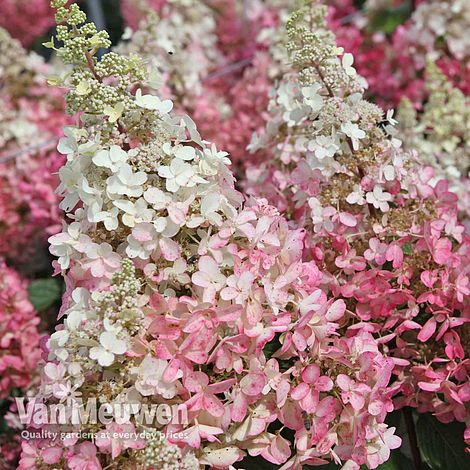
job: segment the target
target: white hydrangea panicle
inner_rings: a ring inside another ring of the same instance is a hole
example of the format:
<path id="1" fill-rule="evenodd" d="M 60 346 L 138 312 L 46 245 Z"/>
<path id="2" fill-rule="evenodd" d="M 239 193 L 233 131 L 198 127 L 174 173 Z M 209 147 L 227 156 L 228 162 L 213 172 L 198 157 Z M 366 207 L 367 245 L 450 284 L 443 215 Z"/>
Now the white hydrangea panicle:
<path id="1" fill-rule="evenodd" d="M 161 92 L 166 93 L 177 101 L 183 101 L 180 105 L 196 105 L 190 101 L 195 97 L 202 94 L 202 81 L 214 68 L 223 64 L 223 56 L 219 51 L 217 45 L 215 10 L 203 2 L 192 0 L 171 0 L 162 4 L 159 13 L 153 11 L 147 0 L 139 0 L 140 4 L 133 4 L 132 8 L 137 10 L 140 14 L 141 20 L 139 26 L 135 31 L 129 30 L 124 37 L 124 42 L 118 46 L 117 51 L 127 54 L 135 53 L 145 58 L 152 70 L 151 86 L 161 88 Z"/>
<path id="2" fill-rule="evenodd" d="M 470 41 L 467 32 L 468 24 L 470 24 L 470 13 L 467 0 L 430 0 L 419 4 L 412 16 L 413 27 L 410 33 L 415 39 L 416 43 L 427 49 L 431 47 L 428 57 L 432 60 L 437 60 L 439 52 L 434 48 L 434 44 L 439 39 L 445 41 L 447 46 L 450 51 L 459 61 L 469 57 Z"/>
<path id="3" fill-rule="evenodd" d="M 57 191 L 64 197 L 61 207 L 74 219 L 74 210 L 79 207 L 81 219 L 74 222 L 73 244 L 63 233 L 51 238 L 54 254 L 59 255 L 62 269 L 69 268 L 70 254 L 74 253 L 75 263 L 86 269 L 89 257 L 100 257 L 92 245 L 106 243 L 116 249 L 115 256 L 128 256 L 145 260 L 152 255 L 161 260 L 172 261 L 183 251 L 169 240 L 183 229 L 196 233 L 196 229 L 209 223 L 221 225 L 227 216 L 233 215 L 242 198 L 233 190 L 233 179 L 227 167 L 230 163 L 226 153 L 218 151 L 214 145 L 202 141 L 192 120 L 188 116 L 177 117 L 169 116 L 172 106 L 171 101 L 143 93 L 141 87 L 131 93 L 130 88 L 136 80 L 140 81 L 146 75 L 141 63 L 135 56 L 127 58 L 110 53 L 90 69 L 89 62 L 94 60 L 86 56 L 67 80 L 71 87 L 68 97 L 69 111 L 82 111 L 85 127 L 68 128 L 58 147 L 59 151 L 67 155 L 67 163 L 59 172 L 61 183 Z M 119 104 L 125 105 L 119 117 L 110 115 L 106 109 Z M 83 238 L 75 229 L 87 233 L 94 227 L 94 237 Z M 98 280 L 104 269 L 94 269 Z M 60 37 L 65 40 L 71 33 L 62 32 Z M 85 35 L 94 28 L 84 25 Z M 71 57 L 70 62 L 79 62 L 78 57 Z M 95 118 L 100 111 L 103 119 Z M 104 37 L 103 46 L 108 43 Z"/>
<path id="4" fill-rule="evenodd" d="M 254 152 L 260 149 L 273 148 L 275 160 L 288 171 L 296 165 L 300 169 L 292 174 L 294 180 L 301 179 L 293 186 L 295 207 L 301 208 L 309 198 L 303 191 L 301 182 L 308 181 L 308 173 L 315 174 L 325 183 L 328 179 L 340 174 L 348 175 L 351 180 L 364 177 L 368 171 L 379 171 L 393 155 L 400 144 L 395 136 L 393 113 L 384 118 L 383 110 L 363 98 L 368 83 L 355 72 L 353 55 L 336 46 L 334 34 L 326 27 L 326 7 L 315 1 L 304 2 L 307 6 L 291 15 L 286 25 L 287 33 L 287 48 L 292 66 L 286 73 L 273 93 L 269 108 L 271 118 L 263 135 L 254 138 L 248 149 Z M 387 197 L 378 185 L 366 194 L 371 212 L 378 208 L 388 211 Z M 248 193 L 263 194 L 262 181 L 248 182 Z M 250 173 L 256 178 L 269 175 L 269 164 L 265 164 L 263 170 Z M 362 199 L 351 194 L 344 195 L 351 201 L 363 202 Z M 311 200 L 310 207 L 317 207 L 319 202 Z M 281 172 L 274 172 L 273 176 L 278 179 Z"/>
<path id="5" fill-rule="evenodd" d="M 419 114 L 414 108 L 411 102 L 405 98 L 400 102 L 398 109 L 399 128 L 405 149 L 416 149 L 419 153 L 420 159 L 435 169 L 436 173 L 435 178 L 444 178 L 449 181 L 451 190 L 459 196 L 459 207 L 465 218 L 469 218 L 470 210 L 470 100 L 457 88 L 452 85 L 435 63 L 428 61 L 426 73 L 426 86 L 428 97 Z"/>

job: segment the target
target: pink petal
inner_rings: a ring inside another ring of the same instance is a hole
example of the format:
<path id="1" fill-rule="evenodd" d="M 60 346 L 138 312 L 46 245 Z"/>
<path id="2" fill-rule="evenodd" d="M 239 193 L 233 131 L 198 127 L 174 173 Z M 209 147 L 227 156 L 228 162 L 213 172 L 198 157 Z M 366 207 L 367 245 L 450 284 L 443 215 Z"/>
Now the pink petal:
<path id="1" fill-rule="evenodd" d="M 288 441 L 278 434 L 273 440 L 270 447 L 271 454 L 274 458 L 277 461 L 272 463 L 280 464 L 284 463 L 290 457 L 291 453 L 290 445 Z"/>
<path id="2" fill-rule="evenodd" d="M 343 374 L 339 374 L 337 377 L 336 381 L 338 386 L 344 391 L 348 391 L 352 384 L 352 380 L 347 376 Z"/>
<path id="3" fill-rule="evenodd" d="M 311 364 L 306 367 L 302 372 L 301 376 L 303 381 L 309 384 L 313 384 L 317 381 L 320 376 L 320 370 L 319 366 L 315 364 Z"/>
<path id="4" fill-rule="evenodd" d="M 213 416 L 220 418 L 224 413 L 224 407 L 219 399 L 214 395 L 204 395 L 203 401 L 204 407 L 206 410 L 208 412 Z"/>
<path id="5" fill-rule="evenodd" d="M 162 254 L 165 260 L 169 261 L 173 261 L 177 260 L 180 256 L 181 252 L 181 248 L 178 243 L 172 240 L 167 238 L 162 238 L 159 243 Z"/>
<path id="6" fill-rule="evenodd" d="M 243 392 L 244 393 L 249 396 L 255 396 L 259 395 L 262 391 L 266 384 L 266 379 L 265 375 L 260 373 L 258 374 L 250 373 L 244 377 L 240 382 L 240 386 Z"/>
<path id="7" fill-rule="evenodd" d="M 291 392 L 291 396 L 294 400 L 298 401 L 303 399 L 307 394 L 310 390 L 309 386 L 306 383 L 302 382 L 294 388 Z"/>
<path id="8" fill-rule="evenodd" d="M 341 222 L 341 223 L 349 227 L 354 227 L 357 225 L 357 221 L 354 215 L 351 214 L 346 212 L 342 212 L 339 214 L 339 218 Z"/>
<path id="9" fill-rule="evenodd" d="M 333 303 L 329 308 L 326 313 L 326 316 L 327 320 L 331 321 L 335 321 L 339 319 L 343 316 L 346 309 L 346 305 L 344 301 L 345 300 L 340 299 L 333 302 Z"/>
<path id="10" fill-rule="evenodd" d="M 436 330 L 436 325 L 437 327 L 436 321 L 434 317 L 431 317 L 424 325 L 421 330 L 417 337 L 419 340 L 424 342 L 428 340 L 434 333 Z"/>
<path id="11" fill-rule="evenodd" d="M 62 449 L 58 447 L 53 447 L 45 449 L 42 453 L 42 456 L 46 464 L 53 464 L 57 463 L 60 459 L 62 455 Z"/>
<path id="12" fill-rule="evenodd" d="M 418 387 L 419 385 L 420 389 L 431 392 L 435 392 L 439 390 L 441 387 L 442 386 L 438 383 L 429 383 L 420 381 L 419 383 L 418 381 Z"/>
<path id="13" fill-rule="evenodd" d="M 316 381 L 315 385 L 315 389 L 319 391 L 328 391 L 332 389 L 333 387 L 333 383 L 332 379 L 326 376 L 322 376 Z"/>

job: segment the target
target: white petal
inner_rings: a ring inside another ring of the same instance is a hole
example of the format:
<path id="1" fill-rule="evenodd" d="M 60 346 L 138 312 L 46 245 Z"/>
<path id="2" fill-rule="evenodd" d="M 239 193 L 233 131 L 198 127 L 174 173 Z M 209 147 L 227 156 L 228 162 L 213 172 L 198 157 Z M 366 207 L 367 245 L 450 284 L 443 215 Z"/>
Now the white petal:
<path id="1" fill-rule="evenodd" d="M 115 359 L 114 354 L 104 350 L 102 350 L 99 355 L 97 359 L 99 364 L 103 367 L 106 367 L 112 365 Z"/>
<path id="2" fill-rule="evenodd" d="M 166 166 L 160 166 L 158 169 L 158 175 L 164 178 L 171 178 L 173 177 L 173 173 L 170 171 L 170 167 Z"/>
<path id="3" fill-rule="evenodd" d="M 101 167 L 105 167 L 109 168 L 111 167 L 111 163 L 109 157 L 109 152 L 106 150 L 100 150 L 93 156 L 92 160 L 94 164 Z"/>
<path id="4" fill-rule="evenodd" d="M 182 160 L 191 160 L 195 158 L 196 154 L 195 150 L 193 147 L 189 146 L 181 146 L 176 149 L 175 154 L 176 157 Z"/>
<path id="5" fill-rule="evenodd" d="M 125 341 L 118 339 L 117 339 L 113 346 L 112 351 L 115 354 L 124 354 L 127 350 L 127 346 Z"/>
<path id="6" fill-rule="evenodd" d="M 105 348 L 111 351 L 114 344 L 116 340 L 117 341 L 116 335 L 112 332 L 102 332 L 99 339 L 101 345 Z"/>
<path id="7" fill-rule="evenodd" d="M 156 109 L 162 114 L 166 114 L 170 112 L 171 111 L 173 107 L 173 103 L 171 100 L 167 100 L 161 101 L 159 99 L 160 103 L 158 105 Z"/>

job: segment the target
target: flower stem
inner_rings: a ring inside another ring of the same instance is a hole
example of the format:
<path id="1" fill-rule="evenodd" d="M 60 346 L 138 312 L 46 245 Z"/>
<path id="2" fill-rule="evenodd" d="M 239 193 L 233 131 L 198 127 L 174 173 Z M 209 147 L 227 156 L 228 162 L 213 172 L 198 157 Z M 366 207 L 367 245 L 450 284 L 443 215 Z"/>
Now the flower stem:
<path id="1" fill-rule="evenodd" d="M 406 427 L 407 431 L 415 470 L 422 470 L 423 468 L 420 451 L 418 446 L 416 432 L 414 423 L 413 418 L 412 410 L 408 407 L 403 409 L 403 413 Z"/>

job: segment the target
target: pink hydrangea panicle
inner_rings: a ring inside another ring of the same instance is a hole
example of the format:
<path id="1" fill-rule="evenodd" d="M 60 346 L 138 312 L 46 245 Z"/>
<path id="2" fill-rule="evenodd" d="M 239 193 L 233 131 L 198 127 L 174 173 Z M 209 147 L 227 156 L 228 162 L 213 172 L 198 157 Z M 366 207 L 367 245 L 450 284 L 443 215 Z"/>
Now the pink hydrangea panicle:
<path id="1" fill-rule="evenodd" d="M 33 53 L 28 53 L 4 30 L 0 28 L 0 64 L 2 80 L 5 84 L 0 90 L 0 101 L 3 109 L 0 118 L 0 170 L 0 256 L 13 260 L 18 263 L 33 255 L 37 249 L 45 244 L 48 236 L 60 229 L 60 211 L 57 206 L 58 198 L 54 192 L 58 181 L 56 173 L 62 163 L 62 159 L 54 149 L 56 139 L 65 120 L 63 109 L 63 94 L 59 91 L 50 89 L 45 78 L 50 71 L 41 58 Z"/>
<path id="2" fill-rule="evenodd" d="M 458 198 L 431 165 L 424 165 L 411 139 L 402 145 L 392 110 L 386 113 L 363 97 L 368 83 L 356 73 L 354 56 L 337 46 L 325 20 L 325 10 L 317 4 L 311 12 L 307 7 L 293 14 L 287 22 L 288 49 L 292 65 L 271 95 L 268 109 L 270 116 L 264 132 L 253 136 L 249 149 L 256 153 L 245 184 L 248 193 L 257 197 L 265 197 L 279 208 L 295 227 L 307 229 L 305 257 L 316 261 L 323 274 L 322 286 L 335 299 L 348 303 L 348 318 L 341 323 L 349 339 L 371 334 L 369 344 L 389 360 L 384 386 L 391 377 L 391 383 L 383 398 L 372 392 L 374 386 L 347 374 L 339 373 L 336 381 L 342 401 L 357 412 L 367 401 L 367 394 L 373 393 L 374 399 L 367 404 L 368 414 L 382 417 L 394 407 L 412 406 L 423 412 L 430 412 L 443 422 L 465 421 L 466 385 L 468 366 L 467 325 L 470 314 L 468 298 L 468 263 L 470 240 L 459 218 Z M 434 128 L 426 125 L 437 148 L 450 131 L 440 132 L 447 122 L 439 118 Z M 294 389 L 302 407 L 313 401 L 315 395 L 303 382 Z M 378 449 L 366 460 L 368 465 L 375 469 L 389 454 Z M 451 101 L 449 87 L 439 85 L 432 100 Z M 353 460 L 352 466 L 366 463 L 358 456 L 347 455 L 345 446 L 340 458 Z M 438 105 L 428 109 L 427 119 L 432 119 Z M 292 344 L 284 340 L 283 351 L 288 351 Z M 457 122 L 466 120 L 453 111 L 448 116 L 458 115 Z M 304 342 L 308 332 L 300 330 Z M 256 159 L 264 157 L 266 161 L 256 164 Z"/>
<path id="3" fill-rule="evenodd" d="M 29 46 L 35 38 L 44 34 L 54 23 L 54 13 L 49 0 L 31 0 L 27 2 L 27 9 L 23 0 L 3 0 L 0 5 L 0 27 L 7 29 L 14 38 L 19 40 L 25 46 Z"/>
<path id="4" fill-rule="evenodd" d="M 2 334 L 0 341 L 0 370 L 1 374 L 0 387 L 0 397 L 7 397 L 14 388 L 23 389 L 31 385 L 32 381 L 40 355 L 39 343 L 40 337 L 37 329 L 40 320 L 28 299 L 26 284 L 12 268 L 7 267 L 4 261 L 0 261 L 0 323 Z"/>
<path id="5" fill-rule="evenodd" d="M 125 56 L 111 51 L 95 64 L 93 54 L 99 47 L 110 47 L 106 32 L 90 36 L 74 25 L 87 18 L 76 4 L 58 13 L 66 15 L 57 39 L 68 38 L 58 54 L 72 66 L 66 78 L 68 112 L 81 114 L 83 127 L 67 127 L 57 149 L 68 157 L 59 171 L 61 204 L 68 216 L 61 232 L 50 237 L 51 251 L 57 257 L 56 270 L 64 275 L 67 287 L 62 321 L 46 343 L 47 361 L 42 379 L 41 397 L 47 403 L 93 396 L 116 405 L 131 400 L 136 405 L 158 405 L 168 401 L 186 410 L 188 419 L 161 425 L 162 437 L 144 433 L 146 425 L 133 416 L 97 426 L 84 423 L 74 429 L 99 432 L 95 445 L 69 437 L 58 447 L 48 440 L 35 446 L 24 443 L 22 466 L 34 461 L 69 462 L 76 466 L 119 468 L 124 464 L 132 468 L 163 468 L 194 469 L 201 465 L 228 469 L 256 448 L 259 456 L 278 465 L 331 459 L 338 448 L 364 447 L 370 444 L 362 428 L 343 433 L 343 424 L 356 412 L 366 414 L 362 426 L 382 424 L 390 406 L 387 386 L 392 366 L 377 348 L 372 335 L 359 331 L 344 339 L 339 333 L 347 318 L 345 301 L 329 299 L 321 287 L 323 277 L 314 259 L 304 257 L 307 232 L 303 227 L 293 228 L 266 199 L 245 199 L 236 189 L 227 153 L 202 138 L 190 116 L 173 113 L 171 100 L 151 94 L 144 62 L 135 55 Z M 338 392 L 342 375 L 352 382 L 364 400 L 349 400 Z M 283 434 L 282 427 L 291 429 L 297 435 L 291 444 Z M 353 139 L 362 138 L 353 125 L 349 127 Z M 275 435 L 268 427 L 273 423 L 279 428 Z M 351 222 L 346 213 L 341 220 Z"/>
<path id="6" fill-rule="evenodd" d="M 1 334 L 0 343 L 0 399 L 7 399 L 7 404 L 13 391 L 26 394 L 38 387 L 39 377 L 38 365 L 41 359 L 40 336 L 38 330 L 40 319 L 28 299 L 27 284 L 14 269 L 7 266 L 4 261 L 0 260 L 0 330 Z M 18 427 L 15 404 L 12 399 L 6 415 L 2 417 L 11 429 L 4 431 L 0 439 L 0 467 L 9 470 L 14 468 L 20 453 L 21 441 L 18 431 Z"/>

